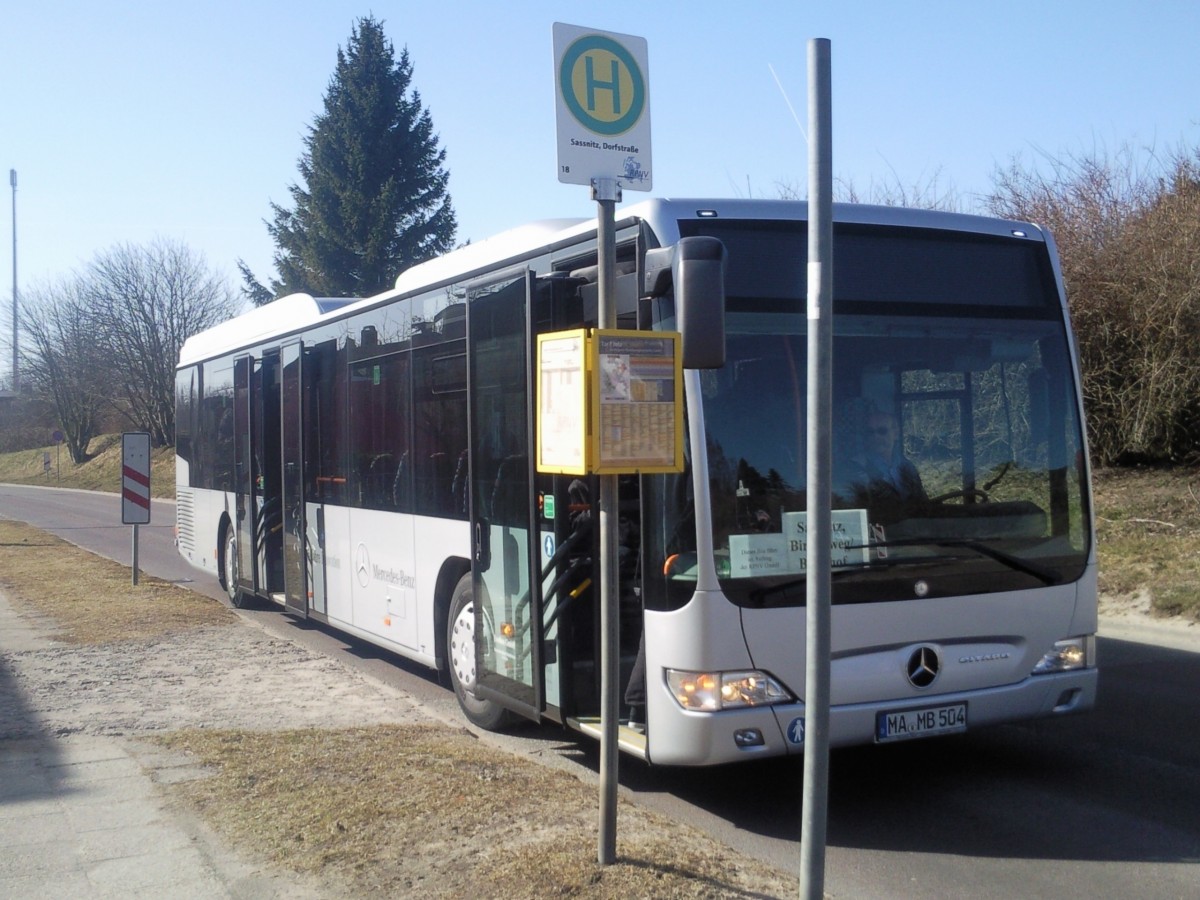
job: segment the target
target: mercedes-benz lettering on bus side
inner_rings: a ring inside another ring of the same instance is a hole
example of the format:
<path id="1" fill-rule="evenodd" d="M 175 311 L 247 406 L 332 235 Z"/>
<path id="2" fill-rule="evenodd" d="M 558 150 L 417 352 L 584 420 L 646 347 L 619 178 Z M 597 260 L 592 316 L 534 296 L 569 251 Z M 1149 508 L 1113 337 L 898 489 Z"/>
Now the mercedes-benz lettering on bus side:
<path id="1" fill-rule="evenodd" d="M 235 605 L 261 598 L 447 672 L 469 720 L 493 729 L 520 715 L 596 733 L 599 713 L 599 546 L 593 477 L 539 474 L 531 451 L 539 387 L 532 368 L 536 334 L 597 325 L 597 251 L 595 221 L 556 221 L 519 229 L 400 273 L 394 291 L 361 300 L 288 296 L 189 339 L 178 367 L 178 524 L 180 553 L 221 580 Z M 1056 253 L 1050 236 L 1031 224 L 940 213 L 835 205 L 833 327 L 832 744 L 896 741 L 1087 709 L 1095 698 L 1096 564 L 1077 364 Z M 685 472 L 620 477 L 619 596 L 625 750 L 657 764 L 705 764 L 804 751 L 806 416 L 806 205 L 792 202 L 656 200 L 626 208 L 617 224 L 617 304 L 621 329 L 684 331 Z M 708 344 L 723 321 L 724 365 L 688 369 L 688 345 Z"/>

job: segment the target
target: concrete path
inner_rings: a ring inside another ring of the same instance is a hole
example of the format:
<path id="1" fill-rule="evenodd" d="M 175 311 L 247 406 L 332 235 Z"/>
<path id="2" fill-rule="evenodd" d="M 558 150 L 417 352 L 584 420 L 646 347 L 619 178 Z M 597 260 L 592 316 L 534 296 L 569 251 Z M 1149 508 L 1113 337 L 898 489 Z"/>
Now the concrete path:
<path id="1" fill-rule="evenodd" d="M 321 897 L 321 891 L 249 864 L 184 809 L 170 803 L 158 784 L 201 776 L 189 759 L 131 738 L 47 734 L 21 696 L 18 674 L 21 656 L 51 645 L 38 621 L 17 615 L 0 593 L 0 897 L 87 900 L 91 898 L 296 898 Z"/>
<path id="2" fill-rule="evenodd" d="M 19 898 L 87 898 L 146 897 L 203 898 L 239 896 L 206 853 L 204 847 L 174 822 L 151 778 L 118 739 L 99 737 L 69 737 L 0 742 L 0 896 Z"/>

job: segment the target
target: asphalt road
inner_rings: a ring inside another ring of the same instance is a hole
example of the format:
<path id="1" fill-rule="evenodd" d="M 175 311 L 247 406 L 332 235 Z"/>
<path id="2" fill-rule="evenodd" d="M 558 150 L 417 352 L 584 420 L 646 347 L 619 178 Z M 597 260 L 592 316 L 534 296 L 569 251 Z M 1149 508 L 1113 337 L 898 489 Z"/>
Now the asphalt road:
<path id="1" fill-rule="evenodd" d="M 1200 637 L 1178 642 L 1182 650 L 1102 636 L 1100 701 L 1093 713 L 893 746 L 838 750 L 831 756 L 826 891 L 837 897 L 971 896 L 1008 898 L 1065 894 L 1096 897 L 1200 897 Z M 621 759 L 621 783 L 630 799 L 707 830 L 731 847 L 798 873 L 802 771 L 796 761 L 776 761 L 706 770 L 651 770 L 634 760 Z M 130 527 L 122 525 L 116 496 L 0 485 L 0 516 L 24 520 L 128 565 L 131 558 Z M 367 645 L 267 610 L 251 614 L 266 626 L 407 690 L 448 718 L 454 718 L 454 696 L 427 671 Z M 141 527 L 139 561 L 143 570 L 222 599 L 218 584 L 183 563 L 173 549 L 173 504 L 155 501 L 151 525 Z M 596 748 L 584 739 L 572 740 L 556 729 L 529 728 L 511 738 L 525 753 L 553 754 L 566 764 L 596 770 Z"/>

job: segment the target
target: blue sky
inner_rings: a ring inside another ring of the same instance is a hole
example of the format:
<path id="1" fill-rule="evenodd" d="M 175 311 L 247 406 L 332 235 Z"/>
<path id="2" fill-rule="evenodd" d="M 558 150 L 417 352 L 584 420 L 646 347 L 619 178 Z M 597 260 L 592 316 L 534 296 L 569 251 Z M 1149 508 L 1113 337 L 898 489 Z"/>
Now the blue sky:
<path id="1" fill-rule="evenodd" d="M 236 283 L 239 256 L 265 281 L 272 273 L 272 244 L 263 224 L 271 201 L 287 204 L 303 142 L 356 17 L 373 12 L 396 45 L 409 48 L 416 85 L 445 147 L 460 239 L 478 239 L 537 218 L 595 214 L 586 188 L 557 182 L 551 26 L 556 20 L 648 39 L 655 196 L 776 196 L 781 182 L 805 188 L 807 152 L 801 126 L 807 119 L 806 44 L 814 36 L 832 40 L 834 175 L 865 190 L 877 182 L 922 183 L 933 178 L 967 198 L 988 192 L 993 171 L 1017 154 L 1032 164 L 1042 152 L 1060 156 L 1103 148 L 1200 146 L 1200 2 L 907 2 L 624 2 L 380 2 L 370 6 L 331 0 L 288 4 L 222 0 L 130 3 L 62 0 L 56 4 L 13 3 L 0 20 L 0 172 L 17 168 L 18 268 L 22 290 L 68 275 L 111 246 L 167 238 L 183 241 Z M 11 197 L 5 178 L 0 233 L 0 296 L 11 301 Z"/>

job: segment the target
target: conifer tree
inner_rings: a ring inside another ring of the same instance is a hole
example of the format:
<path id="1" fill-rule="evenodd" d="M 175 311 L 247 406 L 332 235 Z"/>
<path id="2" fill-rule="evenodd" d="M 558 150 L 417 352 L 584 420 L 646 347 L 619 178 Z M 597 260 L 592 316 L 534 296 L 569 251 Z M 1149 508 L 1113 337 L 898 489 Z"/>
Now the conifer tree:
<path id="1" fill-rule="evenodd" d="M 382 23 L 369 16 L 358 20 L 345 51 L 339 47 L 336 68 L 324 100 L 324 108 L 311 127 L 298 165 L 302 184 L 291 184 L 292 210 L 273 203 L 274 220 L 266 225 L 277 246 L 274 258 L 278 277 L 264 294 L 243 264 L 244 292 L 256 302 L 300 290 L 319 296 L 367 296 L 391 287 L 400 271 L 452 249 L 457 225 L 447 186 L 449 176 L 429 112 L 423 108 L 419 93 L 411 88 L 412 68 L 406 48 L 397 59 L 392 43 L 385 36 Z"/>

